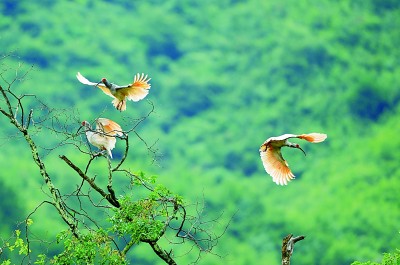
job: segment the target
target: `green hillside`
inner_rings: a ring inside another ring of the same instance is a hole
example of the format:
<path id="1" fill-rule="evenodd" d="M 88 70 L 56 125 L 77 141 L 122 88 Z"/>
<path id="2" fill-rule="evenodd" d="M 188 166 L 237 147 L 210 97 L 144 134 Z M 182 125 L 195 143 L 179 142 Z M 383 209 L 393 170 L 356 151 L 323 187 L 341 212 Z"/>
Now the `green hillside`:
<path id="1" fill-rule="evenodd" d="M 128 159 L 132 169 L 145 171 L 158 176 L 158 180 L 174 192 L 183 196 L 188 203 L 204 202 L 204 215 L 209 218 L 220 217 L 216 232 L 221 234 L 228 223 L 228 228 L 211 254 L 203 255 L 198 264 L 280 264 L 281 239 L 288 234 L 305 235 L 306 239 L 297 244 L 292 259 L 292 264 L 350 264 L 354 261 L 381 261 L 384 252 L 393 252 L 400 247 L 400 137 L 400 48 L 400 3 L 396 1 L 335 1 L 331 0 L 283 1 L 175 1 L 131 1 L 125 0 L 103 1 L 82 0 L 68 1 L 19 1 L 5 0 L 0 5 L 0 53 L 13 55 L 0 61 L 2 69 L 7 69 L 0 84 L 15 74 L 33 68 L 24 79 L 13 84 L 19 93 L 35 94 L 47 107 L 53 109 L 59 119 L 72 132 L 78 129 L 81 121 L 106 116 L 127 128 L 152 109 L 148 101 L 128 102 L 127 111 L 121 113 L 112 107 L 110 98 L 99 90 L 80 84 L 74 76 L 79 71 L 90 80 L 96 81 L 104 77 L 118 84 L 129 84 L 136 73 L 147 73 L 151 78 L 152 87 L 148 98 L 156 109 L 136 130 L 149 146 L 154 144 L 155 156 L 139 138 L 132 141 L 132 154 Z M 6 119 L 0 115 L 0 164 L 3 169 L 0 174 L 0 219 L 0 247 L 13 231 L 47 196 L 43 191 L 43 182 L 24 141 L 18 137 Z M 296 177 L 287 187 L 277 186 L 263 168 L 258 151 L 259 146 L 268 138 L 286 133 L 302 134 L 311 132 L 327 133 L 329 139 L 316 145 L 299 140 L 307 155 L 288 148 L 282 151 Z M 79 162 L 80 155 L 74 146 L 66 145 L 55 148 L 64 138 L 43 128 L 34 134 L 41 147 L 40 153 L 49 166 L 49 171 L 56 175 L 55 182 L 67 192 L 81 183 L 57 156 L 64 153 Z M 67 228 L 51 206 L 40 207 L 33 217 L 32 229 L 36 239 L 32 244 L 37 252 L 48 251 L 49 256 L 60 253 L 62 246 L 54 244 L 56 234 Z M 147 246 L 138 245 L 131 253 L 131 264 L 163 264 Z M 187 264 L 197 258 L 195 253 L 187 254 L 176 246 L 178 264 Z M 46 110 L 32 98 L 31 103 L 37 114 L 45 116 Z M 123 153 L 123 143 L 118 143 L 113 153 L 118 159 Z"/>

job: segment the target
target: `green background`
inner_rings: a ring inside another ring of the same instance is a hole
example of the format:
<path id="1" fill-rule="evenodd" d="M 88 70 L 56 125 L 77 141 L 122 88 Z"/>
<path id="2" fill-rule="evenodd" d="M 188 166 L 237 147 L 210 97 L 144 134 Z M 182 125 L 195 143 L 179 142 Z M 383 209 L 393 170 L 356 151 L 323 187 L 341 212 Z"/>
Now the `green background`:
<path id="1" fill-rule="evenodd" d="M 305 235 L 306 239 L 296 244 L 292 264 L 349 264 L 353 261 L 380 260 L 383 252 L 390 252 L 400 246 L 400 170 L 400 66 L 400 5 L 398 1 L 330 1 L 326 0 L 288 1 L 226 0 L 214 1 L 129 1 L 125 0 L 105 1 L 19 1 L 5 0 L 0 3 L 0 53 L 14 55 L 0 61 L 5 78 L 10 80 L 18 68 L 21 73 L 34 65 L 33 70 L 22 80 L 14 83 L 13 88 L 20 93 L 33 93 L 50 108 L 65 109 L 57 112 L 61 120 L 67 120 L 70 132 L 78 129 L 82 120 L 92 120 L 100 116 L 115 120 L 125 128 L 152 108 L 147 101 L 128 102 L 126 112 L 120 113 L 111 106 L 111 98 L 94 88 L 80 84 L 74 76 L 79 71 L 93 82 L 105 77 L 119 85 L 130 83 L 137 72 L 150 75 L 152 87 L 148 98 L 155 106 L 155 112 L 137 128 L 138 134 L 157 150 L 157 162 L 141 140 L 131 137 L 132 146 L 129 166 L 153 174 L 171 190 L 183 196 L 188 203 L 203 202 L 205 219 L 220 218 L 214 230 L 221 234 L 229 221 L 229 226 L 213 251 L 219 255 L 205 254 L 198 264 L 279 264 L 281 239 L 288 234 Z M 0 244 L 10 237 L 14 228 L 47 197 L 42 180 L 25 143 L 4 117 L 0 117 L 0 185 L 3 189 L 0 193 Z M 267 138 L 285 133 L 299 133 L 319 132 L 328 134 L 328 140 L 319 144 L 312 144 L 299 140 L 307 156 L 296 150 L 282 150 L 296 177 L 287 187 L 276 186 L 265 172 L 257 149 Z M 78 161 L 81 155 L 74 146 L 68 145 L 54 148 L 63 137 L 43 129 L 34 133 L 41 152 L 56 185 L 66 193 L 80 184 L 80 180 L 57 156 L 63 153 Z M 66 228 L 52 206 L 43 206 L 31 217 L 34 221 L 32 243 L 37 252 L 48 251 L 49 255 L 59 253 L 62 246 L 53 242 L 57 233 Z M 139 245 L 132 250 L 130 258 L 132 264 L 162 264 L 148 246 Z M 177 247 L 178 263 L 185 264 L 195 259 L 197 253 L 186 254 Z M 123 154 L 123 143 L 118 143 L 112 154 L 117 158 Z M 42 113 L 39 108 L 34 118 L 38 119 Z"/>

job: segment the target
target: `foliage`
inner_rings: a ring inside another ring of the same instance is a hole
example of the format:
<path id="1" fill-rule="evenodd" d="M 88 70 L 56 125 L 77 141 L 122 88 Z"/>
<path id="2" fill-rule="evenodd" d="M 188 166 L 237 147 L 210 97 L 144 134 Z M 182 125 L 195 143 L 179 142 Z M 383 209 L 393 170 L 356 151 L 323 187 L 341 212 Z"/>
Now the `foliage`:
<path id="1" fill-rule="evenodd" d="M 131 235 L 134 242 L 138 243 L 142 240 L 154 240 L 158 238 L 160 234 L 162 234 L 164 227 L 163 222 L 159 220 L 155 220 L 148 217 L 156 216 L 155 212 L 157 205 L 154 200 L 147 199 L 141 200 L 134 202 L 125 199 L 121 201 L 121 208 L 125 210 L 119 211 L 111 218 L 111 222 L 113 225 L 113 232 L 117 233 L 118 235 L 122 236 L 126 234 Z"/>
<path id="2" fill-rule="evenodd" d="M 78 238 L 72 236 L 70 231 L 66 231 L 60 234 L 57 240 L 60 241 L 64 241 L 64 251 L 53 258 L 52 263 L 57 264 L 127 264 L 125 258 L 121 253 L 114 249 L 112 239 L 104 230 L 97 230 L 89 232 L 89 233 Z"/>
<path id="3" fill-rule="evenodd" d="M 376 262 L 372 262 L 368 261 L 366 262 L 362 262 L 356 261 L 358 262 L 353 262 L 352 265 L 392 265 L 396 265 L 400 264 L 400 251 L 398 248 L 395 252 L 391 253 L 385 253 L 383 256 L 382 262 L 380 263 Z"/>
<path id="4" fill-rule="evenodd" d="M 9 241 L 5 243 L 4 248 L 0 248 L 0 255 L 2 255 L 4 251 L 11 252 L 11 253 L 17 250 L 19 256 L 27 256 L 31 251 L 29 247 L 29 243 L 26 242 L 21 236 L 21 231 L 22 230 L 16 229 L 13 236 Z M 43 263 L 45 256 L 45 255 L 39 255 L 37 259 L 34 264 L 45 264 Z M 4 259 L 0 264 L 2 265 L 6 265 L 13 264 L 10 258 L 6 259 Z M 26 219 L 26 226 L 28 227 L 32 225 L 34 220 L 30 219 Z M 14 241 L 12 243 L 8 242 L 10 241 Z"/>

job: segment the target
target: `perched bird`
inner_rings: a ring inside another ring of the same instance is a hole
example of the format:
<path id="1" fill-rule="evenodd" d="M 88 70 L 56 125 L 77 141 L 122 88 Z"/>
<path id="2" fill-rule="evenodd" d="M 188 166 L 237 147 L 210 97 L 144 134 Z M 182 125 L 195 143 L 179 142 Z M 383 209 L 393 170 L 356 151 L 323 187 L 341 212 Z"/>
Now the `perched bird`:
<path id="1" fill-rule="evenodd" d="M 291 138 L 298 138 L 306 140 L 312 143 L 318 143 L 323 141 L 327 138 L 327 134 L 315 133 L 311 133 L 307 134 L 296 135 L 292 134 L 285 134 L 280 136 L 268 138 L 261 146 L 259 150 L 261 159 L 264 167 L 267 173 L 272 176 L 274 182 L 279 185 L 287 185 L 287 182 L 295 178 L 281 152 L 281 148 L 285 146 L 293 148 L 298 148 L 306 155 L 303 149 L 298 144 L 289 142 L 288 139 Z"/>
<path id="2" fill-rule="evenodd" d="M 111 150 L 115 147 L 116 140 L 115 136 L 117 135 L 122 136 L 123 134 L 120 125 L 113 121 L 109 119 L 105 118 L 97 118 L 96 121 L 96 126 L 95 130 L 92 129 L 90 123 L 85 121 L 81 122 L 85 129 L 85 133 L 88 140 L 92 145 L 97 147 L 101 150 L 107 150 L 108 153 L 111 159 L 112 158 L 112 154 Z"/>
<path id="3" fill-rule="evenodd" d="M 147 95 L 151 86 L 148 82 L 152 80 L 142 73 L 143 74 L 136 74 L 132 84 L 121 86 L 109 82 L 106 78 L 102 78 L 100 82 L 95 83 L 90 81 L 83 76 L 78 72 L 76 76 L 79 81 L 83 84 L 87 85 L 96 86 L 102 90 L 106 94 L 115 99 L 112 102 L 116 109 L 122 111 L 126 111 L 126 100 L 138 101 L 144 99 Z"/>

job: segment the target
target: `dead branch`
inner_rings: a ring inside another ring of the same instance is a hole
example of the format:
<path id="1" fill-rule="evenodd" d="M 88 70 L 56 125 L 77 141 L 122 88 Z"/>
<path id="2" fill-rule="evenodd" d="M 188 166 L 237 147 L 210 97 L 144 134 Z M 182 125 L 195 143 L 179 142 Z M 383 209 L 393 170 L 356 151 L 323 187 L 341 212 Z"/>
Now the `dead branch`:
<path id="1" fill-rule="evenodd" d="M 300 236 L 294 237 L 292 236 L 294 235 L 290 234 L 283 239 L 282 248 L 282 265 L 290 265 L 290 260 L 294 249 L 294 245 L 299 241 L 303 240 L 306 237 L 304 236 Z"/>

